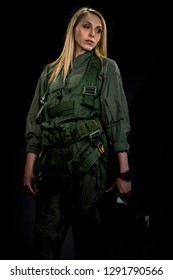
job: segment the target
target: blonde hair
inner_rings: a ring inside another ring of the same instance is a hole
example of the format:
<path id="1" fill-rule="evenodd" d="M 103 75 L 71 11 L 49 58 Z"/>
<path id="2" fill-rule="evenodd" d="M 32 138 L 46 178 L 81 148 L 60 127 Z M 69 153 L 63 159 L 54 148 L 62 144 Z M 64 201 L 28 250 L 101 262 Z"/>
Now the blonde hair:
<path id="1" fill-rule="evenodd" d="M 59 57 L 53 62 L 48 64 L 52 69 L 53 66 L 53 70 L 50 77 L 49 82 L 50 82 L 54 81 L 61 71 L 62 70 L 63 70 L 64 80 L 65 80 L 68 73 L 72 68 L 73 66 L 73 61 L 75 54 L 75 46 L 74 33 L 74 29 L 83 16 L 89 13 L 92 13 L 96 15 L 100 18 L 102 26 L 102 33 L 100 41 L 99 41 L 94 50 L 95 54 L 95 55 L 99 57 L 102 62 L 102 57 L 107 57 L 107 30 L 106 23 L 104 18 L 100 12 L 92 8 L 88 7 L 82 7 L 75 12 L 70 21 L 67 27 L 65 40 L 63 49 Z"/>

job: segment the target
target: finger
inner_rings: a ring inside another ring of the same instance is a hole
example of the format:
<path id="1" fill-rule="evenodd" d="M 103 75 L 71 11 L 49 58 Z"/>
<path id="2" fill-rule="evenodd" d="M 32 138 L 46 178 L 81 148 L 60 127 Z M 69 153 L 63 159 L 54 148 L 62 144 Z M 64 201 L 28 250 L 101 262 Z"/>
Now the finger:
<path id="1" fill-rule="evenodd" d="M 29 188 L 25 187 L 25 191 L 27 195 L 33 198 L 36 198 L 38 195 L 37 191 L 36 193 L 32 188 Z"/>
<path id="2" fill-rule="evenodd" d="M 107 190 L 105 191 L 108 192 L 115 190 L 114 189 L 114 187 L 112 187 Z"/>

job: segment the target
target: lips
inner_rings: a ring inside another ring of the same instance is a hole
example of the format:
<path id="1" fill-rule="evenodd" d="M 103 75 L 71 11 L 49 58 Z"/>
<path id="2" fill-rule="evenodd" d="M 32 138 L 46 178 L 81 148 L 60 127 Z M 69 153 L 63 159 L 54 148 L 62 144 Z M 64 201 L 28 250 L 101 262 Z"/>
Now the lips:
<path id="1" fill-rule="evenodd" d="M 94 43 L 94 42 L 90 40 L 86 40 L 85 43 L 89 45 L 93 45 Z"/>

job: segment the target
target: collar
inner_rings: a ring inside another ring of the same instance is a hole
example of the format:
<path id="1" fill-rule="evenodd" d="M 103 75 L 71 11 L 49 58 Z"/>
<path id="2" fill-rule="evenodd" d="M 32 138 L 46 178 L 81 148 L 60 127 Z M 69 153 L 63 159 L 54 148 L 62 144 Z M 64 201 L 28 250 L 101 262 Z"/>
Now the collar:
<path id="1" fill-rule="evenodd" d="M 75 68 L 79 67 L 83 64 L 84 64 L 89 61 L 89 60 L 94 54 L 94 52 L 92 51 L 88 51 L 74 58 L 73 67 Z"/>

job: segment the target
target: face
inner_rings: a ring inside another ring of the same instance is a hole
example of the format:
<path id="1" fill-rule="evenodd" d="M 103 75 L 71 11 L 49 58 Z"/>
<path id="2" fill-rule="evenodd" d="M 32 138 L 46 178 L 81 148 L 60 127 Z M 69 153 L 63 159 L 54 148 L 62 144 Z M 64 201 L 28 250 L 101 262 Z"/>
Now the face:
<path id="1" fill-rule="evenodd" d="M 78 24 L 76 26 L 74 32 L 74 36 L 76 47 L 76 56 L 77 56 L 87 51 L 90 51 L 95 48 L 96 44 L 97 45 L 101 38 L 102 30 L 102 26 L 100 18 L 96 15 L 92 13 L 91 13 L 82 17 Z"/>

